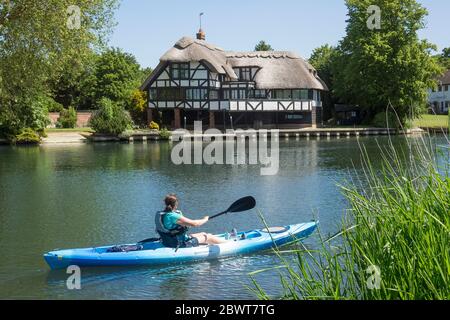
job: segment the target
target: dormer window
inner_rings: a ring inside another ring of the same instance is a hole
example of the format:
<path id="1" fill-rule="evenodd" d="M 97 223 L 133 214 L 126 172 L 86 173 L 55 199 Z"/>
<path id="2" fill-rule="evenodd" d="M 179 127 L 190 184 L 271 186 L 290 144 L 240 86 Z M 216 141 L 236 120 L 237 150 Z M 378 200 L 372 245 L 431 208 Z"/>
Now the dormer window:
<path id="1" fill-rule="evenodd" d="M 189 78 L 189 74 L 190 70 L 189 63 L 172 63 L 170 69 L 172 79 L 177 80 L 188 80 Z"/>
<path id="2" fill-rule="evenodd" d="M 239 77 L 240 81 L 251 81 L 251 68 L 247 67 L 243 67 L 245 68 L 240 68 L 240 73 Z"/>
<path id="3" fill-rule="evenodd" d="M 234 68 L 234 71 L 238 78 L 238 81 L 242 81 L 244 82 L 253 80 L 252 79 L 252 75 L 251 68 L 249 67 L 242 67 L 238 68 Z"/>

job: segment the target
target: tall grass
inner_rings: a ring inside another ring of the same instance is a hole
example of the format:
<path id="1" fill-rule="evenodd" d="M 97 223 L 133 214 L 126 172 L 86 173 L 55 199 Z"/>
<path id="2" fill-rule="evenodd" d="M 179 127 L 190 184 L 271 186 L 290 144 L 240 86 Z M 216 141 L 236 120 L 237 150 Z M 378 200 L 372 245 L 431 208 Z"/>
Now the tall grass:
<path id="1" fill-rule="evenodd" d="M 284 290 L 284 299 L 450 299 L 450 179 L 448 174 L 439 173 L 431 146 L 424 140 L 414 142 L 408 141 L 408 152 L 402 153 L 391 145 L 379 149 L 382 156 L 381 169 L 376 170 L 362 146 L 363 173 L 360 181 L 352 181 L 340 187 L 351 206 L 343 220 L 342 231 L 328 239 L 320 238 L 319 248 L 314 250 L 308 249 L 301 242 L 295 249 L 284 251 L 276 249 L 284 271 L 279 273 Z M 251 274 L 254 283 L 253 291 L 262 299 L 270 298 L 254 279 L 255 272 Z M 286 253 L 296 253 L 295 263 L 287 259 Z"/>

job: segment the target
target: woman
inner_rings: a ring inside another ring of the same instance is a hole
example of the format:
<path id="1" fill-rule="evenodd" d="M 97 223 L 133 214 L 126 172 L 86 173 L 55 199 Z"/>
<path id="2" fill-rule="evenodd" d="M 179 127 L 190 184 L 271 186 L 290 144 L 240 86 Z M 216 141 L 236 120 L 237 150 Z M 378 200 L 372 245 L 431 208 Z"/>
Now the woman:
<path id="1" fill-rule="evenodd" d="M 178 200 L 175 194 L 169 194 L 164 198 L 165 206 L 165 210 L 157 213 L 155 221 L 157 231 L 160 235 L 163 243 L 165 246 L 177 248 L 182 247 L 195 247 L 204 244 L 218 244 L 226 242 L 225 240 L 211 234 L 202 232 L 189 235 L 187 233 L 187 227 L 198 227 L 204 225 L 209 219 L 208 215 L 198 220 L 193 220 L 183 216 L 181 211 L 177 210 L 178 204 Z"/>

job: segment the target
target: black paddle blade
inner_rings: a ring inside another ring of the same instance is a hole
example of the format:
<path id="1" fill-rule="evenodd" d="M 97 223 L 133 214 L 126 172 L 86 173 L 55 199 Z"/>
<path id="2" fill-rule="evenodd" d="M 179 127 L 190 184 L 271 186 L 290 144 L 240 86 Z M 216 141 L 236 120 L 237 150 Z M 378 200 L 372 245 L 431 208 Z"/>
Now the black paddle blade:
<path id="1" fill-rule="evenodd" d="M 248 196 L 240 199 L 235 202 L 230 206 L 226 212 L 240 212 L 249 210 L 253 209 L 256 205 L 256 201 L 252 196 Z"/>
<path id="2" fill-rule="evenodd" d="M 160 238 L 148 238 L 150 239 L 146 239 L 138 242 L 138 244 L 140 244 L 152 242 L 156 242 L 162 239 Z"/>

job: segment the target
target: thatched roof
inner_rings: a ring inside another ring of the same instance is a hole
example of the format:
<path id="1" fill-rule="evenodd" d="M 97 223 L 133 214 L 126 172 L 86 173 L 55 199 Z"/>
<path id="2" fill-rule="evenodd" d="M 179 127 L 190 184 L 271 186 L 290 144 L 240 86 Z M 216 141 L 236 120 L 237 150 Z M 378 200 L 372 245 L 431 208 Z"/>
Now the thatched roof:
<path id="1" fill-rule="evenodd" d="M 159 65 L 141 87 L 144 88 L 159 74 L 159 70 L 169 62 L 184 62 L 197 61 L 205 63 L 213 72 L 226 75 L 233 80 L 238 80 L 232 67 L 256 67 L 260 68 L 255 77 L 256 88 L 261 89 L 292 89 L 297 88 L 308 89 L 329 90 L 324 82 L 319 78 L 315 69 L 306 61 L 294 53 L 283 51 L 251 52 L 233 52 L 227 51 L 201 40 L 196 40 L 189 37 L 183 37 L 168 51 L 161 57 Z"/>
<path id="2" fill-rule="evenodd" d="M 308 89 L 329 90 L 318 76 L 316 70 L 308 63 L 303 59 L 294 53 L 282 51 L 267 51 L 265 52 L 227 52 L 228 62 L 234 67 L 243 67 L 248 66 L 261 68 L 256 75 L 255 80 L 257 89 L 292 89 L 299 88 Z"/>
<path id="3" fill-rule="evenodd" d="M 160 62 L 178 62 L 201 61 L 205 63 L 212 71 L 221 74 L 226 74 L 232 79 L 237 79 L 236 75 L 230 66 L 228 66 L 226 56 L 224 50 L 208 43 L 202 40 L 195 40 L 189 37 L 183 37 L 168 51 L 160 58 Z"/>

